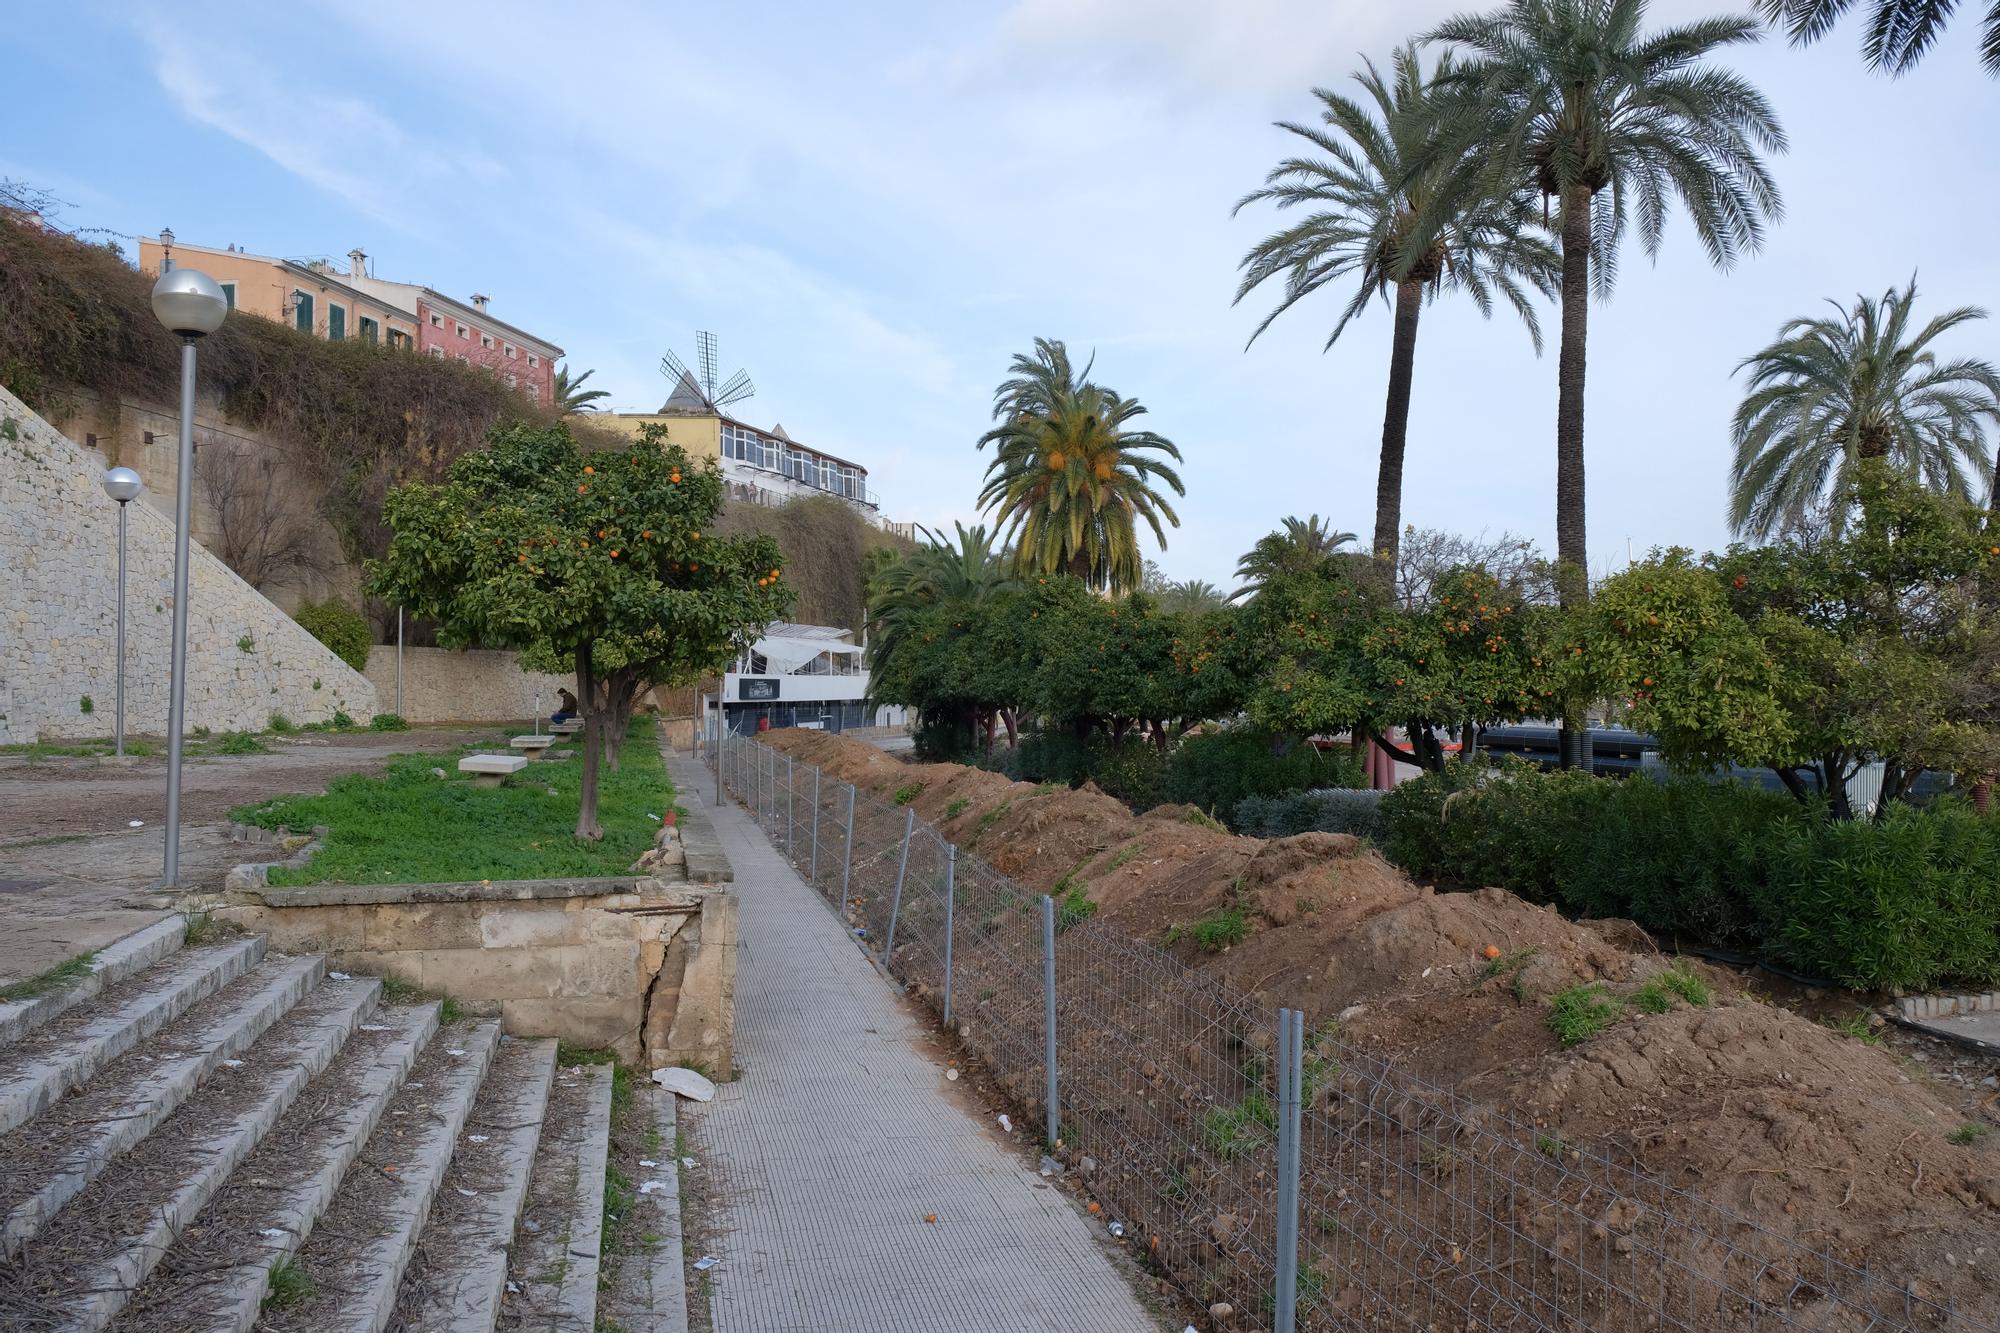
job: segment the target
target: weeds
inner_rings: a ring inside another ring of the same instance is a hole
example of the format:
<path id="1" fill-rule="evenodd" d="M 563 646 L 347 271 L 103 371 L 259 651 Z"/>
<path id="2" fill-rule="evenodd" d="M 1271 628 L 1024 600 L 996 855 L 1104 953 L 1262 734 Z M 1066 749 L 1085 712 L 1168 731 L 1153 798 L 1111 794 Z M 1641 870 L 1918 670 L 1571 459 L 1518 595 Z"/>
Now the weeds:
<path id="1" fill-rule="evenodd" d="M 1967 1122 L 1951 1132 L 1947 1137 L 1949 1142 L 1961 1146 L 1970 1146 L 1980 1141 L 1990 1133 L 1990 1127 L 1985 1124 L 1977 1122 Z"/>
<path id="2" fill-rule="evenodd" d="M 1268 1142 L 1277 1125 L 1277 1115 L 1269 1099 L 1263 1091 L 1251 1091 L 1242 1102 L 1230 1107 L 1212 1109 L 1202 1119 L 1201 1132 L 1204 1142 L 1224 1161 L 1254 1150 Z"/>
<path id="3" fill-rule="evenodd" d="M 212 943 L 240 933 L 238 928 L 228 923 L 216 920 L 208 911 L 183 912 L 184 928 L 184 944 L 189 947 Z"/>
<path id="4" fill-rule="evenodd" d="M 1839 1020 L 1829 1018 L 1822 1020 L 1825 1026 L 1836 1033 L 1869 1045 L 1883 1045 L 1883 1037 L 1870 1024 L 1868 1017 L 1865 1013 L 1858 1013 Z"/>
<path id="5" fill-rule="evenodd" d="M 0 988 L 0 1002 L 16 1002 L 31 999 L 69 986 L 89 973 L 93 962 L 99 951 L 92 949 L 79 954 L 33 977 Z"/>
<path id="6" fill-rule="evenodd" d="M 1055 930 L 1060 933 L 1091 918 L 1098 910 L 1098 904 L 1088 898 L 1084 884 L 1071 876 L 1066 876 L 1054 886 L 1055 912 Z"/>
<path id="7" fill-rule="evenodd" d="M 893 802 L 899 806 L 907 806 L 917 799 L 924 789 L 924 784 L 917 782 L 912 782 L 897 788 L 893 795 Z"/>
<path id="8" fill-rule="evenodd" d="M 368 725 L 368 729 L 379 732 L 395 732 L 409 730 L 409 723 L 397 713 L 376 713 Z"/>
<path id="9" fill-rule="evenodd" d="M 1134 841 L 1118 851 L 1109 861 L 1105 869 L 1105 873 L 1109 873 L 1122 867 L 1138 855 L 1141 849 L 1140 843 Z"/>
<path id="10" fill-rule="evenodd" d="M 263 1310 L 283 1309 L 298 1304 L 311 1297 L 316 1291 L 316 1285 L 310 1274 L 292 1258 L 286 1258 L 271 1268 L 267 1275 L 267 1290 L 262 1303 Z"/>
<path id="11" fill-rule="evenodd" d="M 1192 939 L 1203 952 L 1219 953 L 1247 938 L 1249 920 L 1247 911 L 1239 906 L 1230 906 L 1213 912 L 1184 927 L 1176 925 L 1169 930 L 1169 945 L 1182 936 Z"/>
<path id="12" fill-rule="evenodd" d="M 1558 1136 L 1544 1134 L 1536 1136 L 1535 1145 L 1537 1150 L 1552 1159 L 1560 1159 L 1565 1150 L 1565 1142 Z"/>
<path id="13" fill-rule="evenodd" d="M 1563 1048 L 1567 1049 L 1583 1042 L 1617 1021 L 1623 1011 L 1623 1004 L 1608 993 L 1601 982 L 1571 986 L 1552 997 L 1546 1023 Z"/>
<path id="14" fill-rule="evenodd" d="M 1182 816 L 1180 822 L 1195 827 L 1205 828 L 1226 834 L 1229 829 L 1212 815 L 1197 808 Z"/>
<path id="15" fill-rule="evenodd" d="M 968 798 L 957 798 L 948 803 L 943 813 L 945 820 L 955 819 L 969 808 L 971 803 Z"/>
<path id="16" fill-rule="evenodd" d="M 1538 954 L 1538 948 L 1532 945 L 1515 949 L 1490 960 L 1484 970 L 1484 977 L 1490 979 L 1519 972 L 1529 962 Z"/>
<path id="17" fill-rule="evenodd" d="M 1650 978 L 1632 994 L 1630 1004 L 1648 1014 L 1668 1013 L 1677 997 L 1698 1008 L 1708 1005 L 1713 999 L 1711 988 L 1682 965 L 1676 965 Z"/>

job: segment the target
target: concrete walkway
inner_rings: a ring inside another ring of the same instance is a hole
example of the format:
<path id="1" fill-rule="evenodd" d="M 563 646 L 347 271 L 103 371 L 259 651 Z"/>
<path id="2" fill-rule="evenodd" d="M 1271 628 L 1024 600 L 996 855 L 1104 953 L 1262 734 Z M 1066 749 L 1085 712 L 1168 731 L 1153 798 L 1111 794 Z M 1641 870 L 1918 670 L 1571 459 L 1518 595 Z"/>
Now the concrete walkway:
<path id="1" fill-rule="evenodd" d="M 740 807 L 729 803 L 713 813 L 716 831 L 735 868 L 743 941 L 737 984 L 736 1055 L 742 1072 L 710 1105 L 687 1107 L 689 1127 L 719 1194 L 718 1265 L 712 1271 L 716 1333 L 798 1330 L 868 1333 L 1124 1333 L 1158 1329 L 1101 1248 L 1106 1245 L 1066 1197 L 1023 1166 L 982 1122 L 946 1098 L 939 1068 L 918 1049 L 922 1031 L 817 895 L 797 877 Z M 682 804 L 711 804 L 714 779 L 691 758 L 675 758 L 669 767 Z"/>

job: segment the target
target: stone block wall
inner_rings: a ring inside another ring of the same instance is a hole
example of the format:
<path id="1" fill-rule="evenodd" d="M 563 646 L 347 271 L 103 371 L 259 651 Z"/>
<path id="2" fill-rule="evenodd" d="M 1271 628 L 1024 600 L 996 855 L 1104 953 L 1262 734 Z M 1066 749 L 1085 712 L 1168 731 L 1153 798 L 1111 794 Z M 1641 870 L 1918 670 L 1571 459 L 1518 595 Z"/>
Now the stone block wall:
<path id="1" fill-rule="evenodd" d="M 576 689 L 574 674 L 543 674 L 523 670 L 517 652 L 406 647 L 403 651 L 402 717 L 413 723 L 480 722 L 519 722 L 525 731 L 533 717 L 547 718 L 557 709 L 559 688 Z M 371 647 L 366 673 L 383 712 L 396 710 L 396 648 L 393 643 Z"/>
<path id="2" fill-rule="evenodd" d="M 733 1077 L 734 985 L 738 942 L 737 899 L 729 891 L 644 878 L 615 879 L 238 890 L 218 915 L 267 936 L 276 950 L 325 953 L 334 967 L 398 977 L 427 992 L 452 997 L 470 1012 L 497 1014 L 510 1033 L 615 1050 L 621 1059 L 654 1067 L 696 1064 L 717 1079 Z"/>
<path id="3" fill-rule="evenodd" d="M 0 391 L 0 643 L 0 743 L 109 735 L 114 717 L 118 507 L 99 488 L 107 460 L 59 433 L 4 389 Z M 375 687 L 197 544 L 191 549 L 187 728 L 262 730 L 274 713 L 296 722 L 323 721 L 342 711 L 364 723 L 378 710 Z M 165 732 L 168 697 L 174 533 L 171 519 L 138 501 L 129 506 L 126 684 L 128 735 L 159 735 Z"/>

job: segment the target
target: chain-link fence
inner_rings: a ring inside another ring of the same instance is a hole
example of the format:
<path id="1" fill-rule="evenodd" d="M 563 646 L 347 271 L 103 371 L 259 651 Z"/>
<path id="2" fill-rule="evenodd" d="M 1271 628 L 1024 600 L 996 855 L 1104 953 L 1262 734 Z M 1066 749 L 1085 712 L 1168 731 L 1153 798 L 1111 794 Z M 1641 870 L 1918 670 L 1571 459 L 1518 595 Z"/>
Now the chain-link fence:
<path id="1" fill-rule="evenodd" d="M 1203 1304 L 1226 1300 L 1244 1315 L 1239 1326 L 1307 1329 L 1508 1330 L 2000 1330 L 1994 1310 L 1932 1294 L 1795 1242 L 1627 1165 L 1410 1077 L 1379 1057 L 1343 1045 L 1333 1025 L 1317 1030 L 1094 920 L 1081 889 L 1047 898 L 952 845 L 905 806 L 877 798 L 751 738 L 728 736 L 720 743 L 718 784 L 738 798 L 886 971 L 955 1028 L 1015 1102 L 1045 1127 L 1138 1254 Z"/>

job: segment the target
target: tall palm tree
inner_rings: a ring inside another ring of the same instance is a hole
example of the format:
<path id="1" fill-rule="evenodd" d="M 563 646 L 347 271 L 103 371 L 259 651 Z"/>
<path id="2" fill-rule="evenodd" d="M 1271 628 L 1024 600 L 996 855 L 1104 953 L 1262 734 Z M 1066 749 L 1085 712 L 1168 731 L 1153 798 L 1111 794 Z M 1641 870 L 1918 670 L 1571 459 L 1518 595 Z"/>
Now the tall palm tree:
<path id="1" fill-rule="evenodd" d="M 1229 596 L 1231 600 L 1255 596 L 1267 584 L 1280 577 L 1314 572 L 1323 569 L 1343 554 L 1342 550 L 1357 540 L 1356 533 L 1332 530 L 1316 514 L 1303 521 L 1294 516 L 1283 519 L 1281 528 L 1259 539 L 1250 551 L 1239 558 L 1236 575 L 1244 584 Z"/>
<path id="2" fill-rule="evenodd" d="M 1914 66 L 1931 48 L 1942 28 L 1957 7 L 1957 0 L 1872 0 L 1862 48 L 1870 68 L 1898 76 Z M 1756 0 L 1755 8 L 1765 19 L 1785 30 L 1794 45 L 1804 46 L 1825 35 L 1852 6 L 1855 0 Z M 1988 72 L 2000 77 L 2000 0 L 1994 0 L 1984 15 L 1981 60 Z"/>
<path id="3" fill-rule="evenodd" d="M 1974 478 L 1990 484 L 1987 429 L 2000 424 L 2000 374 L 1990 362 L 1972 358 L 1940 359 L 1931 344 L 1951 329 L 1986 317 L 1975 306 L 1952 309 L 1916 328 L 1912 314 L 1916 293 L 1914 277 L 1903 290 L 1890 289 L 1877 300 L 1858 295 L 1853 306 L 1830 316 L 1794 319 L 1782 327 L 1776 340 L 1738 365 L 1749 372 L 1746 395 L 1735 415 L 1731 526 L 1738 533 L 1760 540 L 1810 512 L 1827 492 L 1847 484 L 1858 461 L 1877 457 L 1935 489 L 1971 498 Z"/>
<path id="4" fill-rule="evenodd" d="M 600 389 L 585 390 L 582 386 L 595 373 L 593 368 L 572 379 L 568 365 L 557 368 L 553 383 L 553 406 L 564 415 L 598 410 L 592 404 L 611 395 L 609 391 Z"/>
<path id="5" fill-rule="evenodd" d="M 1011 377 L 996 389 L 994 415 L 998 424 L 979 438 L 978 447 L 996 445 L 978 504 L 992 513 L 1005 539 L 1013 544 L 1017 572 L 1072 573 L 1096 589 L 1122 593 L 1138 589 L 1144 576 L 1136 524 L 1143 519 L 1164 550 L 1164 524 L 1178 527 L 1178 518 L 1156 482 L 1184 496 L 1181 478 L 1155 454 L 1181 461 L 1177 447 L 1157 433 L 1128 427 L 1146 408 L 1089 379 L 1090 365 L 1075 371 L 1063 342 L 1037 338 L 1033 356 L 1015 355 Z"/>
<path id="6" fill-rule="evenodd" d="M 1720 17 L 1642 34 L 1646 0 L 1510 0 L 1494 14 L 1453 17 L 1430 35 L 1464 49 L 1468 60 L 1445 74 L 1427 108 L 1438 128 L 1425 157 L 1445 164 L 1432 209 L 1412 238 L 1413 246 L 1444 227 L 1458 196 L 1521 190 L 1555 203 L 1562 266 L 1557 439 L 1557 531 L 1561 597 L 1566 606 L 1588 599 L 1584 447 L 1584 403 L 1588 297 L 1608 297 L 1614 283 L 1619 245 L 1631 225 L 1649 257 L 1657 252 L 1670 208 L 1677 199 L 1713 265 L 1724 268 L 1762 244 L 1765 219 L 1781 215 L 1779 194 L 1759 151 L 1783 151 L 1785 136 L 1765 98 L 1747 80 L 1706 60 L 1722 48 L 1759 40 L 1761 24 L 1749 15 Z"/>
<path id="7" fill-rule="evenodd" d="M 1308 213 L 1258 243 L 1243 257 L 1236 302 L 1273 278 L 1284 278 L 1282 298 L 1251 335 L 1251 343 L 1297 301 L 1333 283 L 1355 280 L 1352 291 L 1326 342 L 1328 349 L 1376 296 L 1394 304 L 1394 328 L 1379 460 L 1372 555 L 1393 569 L 1401 532 L 1401 493 L 1418 324 L 1424 301 L 1446 291 L 1463 291 L 1490 317 L 1496 295 L 1520 314 L 1539 353 L 1540 327 L 1530 294 L 1554 295 L 1560 264 L 1547 241 L 1526 231 L 1534 219 L 1523 192 L 1466 193 L 1440 221 L 1427 244 L 1412 253 L 1406 242 L 1429 206 L 1443 166 L 1411 170 L 1431 127 L 1423 109 L 1434 78 L 1451 70 L 1448 55 L 1427 78 L 1415 43 L 1396 51 L 1388 78 L 1370 61 L 1354 78 L 1366 95 L 1361 101 L 1324 88 L 1313 92 L 1322 104 L 1320 125 L 1278 124 L 1310 146 L 1307 155 L 1285 159 L 1235 209 L 1261 201 Z"/>
<path id="8" fill-rule="evenodd" d="M 1205 580 L 1194 579 L 1182 582 L 1170 582 L 1159 591 L 1158 599 L 1161 610 L 1174 614 L 1198 613 L 1221 609 L 1227 605 L 1227 599 L 1220 588 Z"/>
<path id="9" fill-rule="evenodd" d="M 1007 569 L 1009 555 L 984 525 L 954 524 L 955 535 L 919 528 L 926 542 L 880 572 L 870 584 L 868 595 L 869 660 L 879 675 L 887 668 L 906 641 L 905 632 L 912 618 L 926 610 L 946 602 L 979 602 L 1012 585 Z"/>

